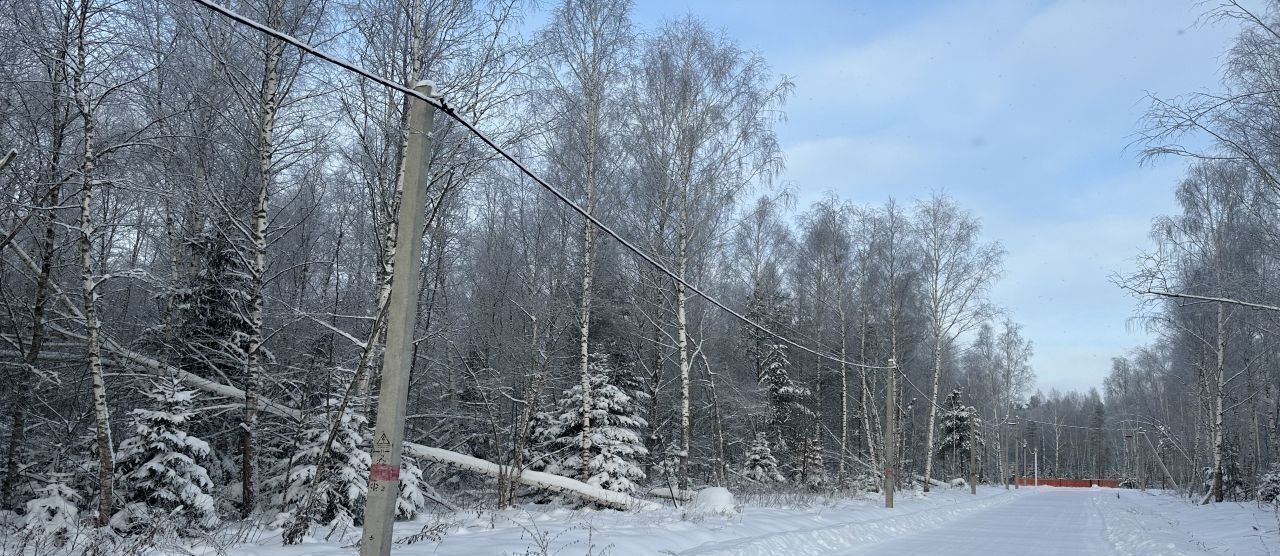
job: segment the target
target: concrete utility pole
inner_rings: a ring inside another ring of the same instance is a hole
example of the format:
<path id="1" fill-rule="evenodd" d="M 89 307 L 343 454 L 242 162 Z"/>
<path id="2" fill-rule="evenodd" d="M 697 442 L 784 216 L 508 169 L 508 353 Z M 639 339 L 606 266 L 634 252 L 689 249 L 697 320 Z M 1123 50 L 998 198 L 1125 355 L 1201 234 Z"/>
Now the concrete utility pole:
<path id="1" fill-rule="evenodd" d="M 1005 416 L 998 425 L 998 441 L 997 454 L 1000 478 L 1001 481 L 1004 485 L 1007 491 L 1009 488 L 1009 473 L 1005 472 L 1008 465 L 1008 454 L 1006 450 L 1007 442 L 1004 432 L 1004 426 L 1009 423 L 1009 416 L 1006 412 Z"/>
<path id="2" fill-rule="evenodd" d="M 885 508 L 894 508 L 894 493 L 895 483 L 894 470 L 896 463 L 896 448 L 897 442 L 895 429 L 896 419 L 895 410 L 896 388 L 895 383 L 896 359 L 889 359 L 886 380 L 886 411 L 884 469 L 883 476 L 884 482 Z"/>
<path id="3" fill-rule="evenodd" d="M 1134 439 L 1135 445 L 1135 456 L 1136 478 L 1140 488 L 1140 490 L 1145 492 L 1145 483 L 1143 479 L 1143 469 L 1141 463 L 1141 451 L 1136 442 L 1136 438 Z"/>
<path id="4" fill-rule="evenodd" d="M 970 444 L 969 479 L 971 494 L 976 495 L 977 474 L 976 465 L 977 436 L 978 432 L 975 412 L 972 419 L 970 421 L 971 429 Z"/>
<path id="5" fill-rule="evenodd" d="M 1020 440 L 1020 431 L 1019 433 L 1019 438 L 1015 439 L 1013 471 L 1013 480 L 1015 489 L 1020 489 L 1019 478 L 1022 474 L 1021 464 L 1022 462 L 1022 448 Z M 1016 421 L 1013 424 L 1016 428 L 1018 423 Z"/>
<path id="6" fill-rule="evenodd" d="M 1038 486 L 1038 448 L 1033 449 L 1034 465 L 1034 486 Z"/>
<path id="7" fill-rule="evenodd" d="M 407 145 L 400 181 L 402 192 L 398 216 L 384 358 L 374 438 L 363 534 L 360 544 L 360 556 L 388 556 L 393 542 L 392 534 L 398 490 L 409 377 L 412 363 L 413 337 L 417 315 L 417 296 L 425 214 L 426 186 L 432 127 L 432 108 L 426 101 L 414 97 L 410 98 Z M 415 84 L 415 91 L 427 96 L 434 96 L 434 85 L 427 80 Z"/>
<path id="8" fill-rule="evenodd" d="M 1145 431 L 1140 431 L 1140 433 L 1146 442 L 1153 454 L 1153 458 L 1156 462 L 1174 488 L 1175 489 L 1179 488 L 1176 480 L 1164 464 L 1158 453 L 1146 434 Z"/>

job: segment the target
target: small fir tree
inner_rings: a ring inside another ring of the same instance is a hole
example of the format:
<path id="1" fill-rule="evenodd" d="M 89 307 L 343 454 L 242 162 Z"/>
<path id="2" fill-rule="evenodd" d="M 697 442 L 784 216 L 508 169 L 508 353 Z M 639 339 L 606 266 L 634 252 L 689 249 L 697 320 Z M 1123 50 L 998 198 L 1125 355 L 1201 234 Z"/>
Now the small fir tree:
<path id="1" fill-rule="evenodd" d="M 361 525 L 368 488 L 368 477 L 371 464 L 369 453 L 364 449 L 367 419 L 350 404 L 343 409 L 338 420 L 338 431 L 324 464 L 328 468 L 326 472 L 319 473 L 320 456 L 341 403 L 340 398 L 326 398 L 321 411 L 317 411 L 306 419 L 297 448 L 285 477 L 277 478 L 284 486 L 279 506 L 289 513 L 308 510 L 314 523 L 332 527 Z"/>
<path id="2" fill-rule="evenodd" d="M 648 454 L 639 433 L 648 423 L 640 416 L 641 402 L 647 394 L 622 387 L 628 383 L 621 371 L 610 366 L 606 355 L 595 353 L 589 357 L 590 415 L 590 430 L 586 453 L 582 449 L 582 385 L 577 384 L 565 391 L 554 414 L 540 416 L 538 437 L 543 440 L 541 454 L 562 454 L 558 457 L 549 455 L 545 470 L 550 473 L 567 476 L 577 476 L 586 464 L 588 478 L 586 482 L 615 492 L 632 493 L 636 490 L 636 482 L 645 479 L 645 474 L 639 459 Z"/>
<path id="3" fill-rule="evenodd" d="M 746 464 L 744 468 L 744 475 L 759 482 L 785 482 L 785 478 L 778 469 L 778 463 L 770 448 L 767 436 L 764 432 L 758 432 L 748 450 L 746 456 Z"/>
<path id="4" fill-rule="evenodd" d="M 192 407 L 195 392 L 184 388 L 176 378 L 153 383 L 153 390 L 147 393 L 156 409 L 136 409 L 132 410 L 134 434 L 119 445 L 116 470 L 119 489 L 126 507 L 113 523 L 119 528 L 130 529 L 152 511 L 159 510 L 183 521 L 185 525 L 205 529 L 213 528 L 220 523 L 212 495 L 213 485 L 202 462 L 211 454 L 208 443 L 187 433 L 189 422 L 194 414 Z M 146 508 L 149 512 L 140 512 L 139 508 Z"/>
<path id="5" fill-rule="evenodd" d="M 826 472 L 823 452 L 820 443 L 817 439 L 806 438 L 801 442 L 800 463 L 796 479 L 798 483 L 802 484 L 814 489 L 821 487 L 826 481 Z"/>

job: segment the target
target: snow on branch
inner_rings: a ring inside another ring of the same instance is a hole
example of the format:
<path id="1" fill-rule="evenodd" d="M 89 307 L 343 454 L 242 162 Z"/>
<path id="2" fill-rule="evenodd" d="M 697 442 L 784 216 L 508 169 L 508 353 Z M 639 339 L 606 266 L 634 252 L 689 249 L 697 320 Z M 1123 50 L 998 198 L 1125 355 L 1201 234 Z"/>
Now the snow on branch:
<path id="1" fill-rule="evenodd" d="M 1238 300 L 1229 298 L 1215 297 L 1148 289 L 1133 289 L 1134 293 L 1181 299 L 1186 299 L 1209 302 L 1218 302 L 1271 311 L 1280 311 L 1280 307 Z"/>

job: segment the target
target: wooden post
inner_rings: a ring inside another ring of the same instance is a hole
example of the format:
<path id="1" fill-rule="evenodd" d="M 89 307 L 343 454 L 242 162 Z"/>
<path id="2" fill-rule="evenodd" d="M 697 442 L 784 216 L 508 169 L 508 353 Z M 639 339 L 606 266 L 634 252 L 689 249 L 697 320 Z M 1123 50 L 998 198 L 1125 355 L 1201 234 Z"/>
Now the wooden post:
<path id="1" fill-rule="evenodd" d="M 883 478 L 884 480 L 885 508 L 894 508 L 894 495 L 895 481 L 894 470 L 896 463 L 896 419 L 895 410 L 896 388 L 895 383 L 896 359 L 889 359 L 886 381 L 886 412 L 884 466 Z"/>
<path id="2" fill-rule="evenodd" d="M 409 102 L 409 124 L 406 150 L 400 181 L 402 192 L 398 216 L 384 357 L 376 424 L 374 432 L 363 535 L 360 545 L 360 556 L 386 556 L 390 555 L 398 489 L 410 371 L 412 364 L 413 338 L 417 315 L 417 307 L 427 174 L 432 126 L 431 104 L 413 96 Z M 414 87 L 416 91 L 425 95 L 433 95 L 433 85 L 423 80 Z"/>

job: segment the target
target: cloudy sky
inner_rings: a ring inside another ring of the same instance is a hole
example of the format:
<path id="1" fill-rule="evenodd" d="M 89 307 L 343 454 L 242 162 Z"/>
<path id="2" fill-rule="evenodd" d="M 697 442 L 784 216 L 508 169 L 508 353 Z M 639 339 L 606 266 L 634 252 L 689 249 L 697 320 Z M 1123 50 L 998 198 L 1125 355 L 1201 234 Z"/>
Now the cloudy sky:
<path id="1" fill-rule="evenodd" d="M 789 122 L 780 128 L 788 165 L 784 178 L 797 190 L 802 207 L 829 191 L 856 202 L 880 203 L 892 196 L 904 202 L 944 190 L 983 219 L 987 238 L 1002 242 L 1008 252 L 1005 276 L 992 293 L 996 302 L 1010 309 L 1036 345 L 1035 365 L 1043 390 L 1099 387 L 1112 358 L 1149 339 L 1129 321 L 1135 302 L 1109 282 L 1109 275 L 1131 268 L 1133 255 L 1150 244 L 1146 236 L 1152 217 L 1174 210 L 1172 190 L 1185 163 L 1177 159 L 1141 166 L 1132 142 L 1149 93 L 1167 96 L 1215 87 L 1220 63 L 1237 28 L 1196 24 L 1204 8 L 1191 0 L 1135 1 L 968 1 L 900 2 L 817 0 L 637 1 L 635 20 L 650 29 L 665 17 L 693 13 L 765 56 L 777 72 L 791 76 L 797 88 L 787 107 Z"/>

